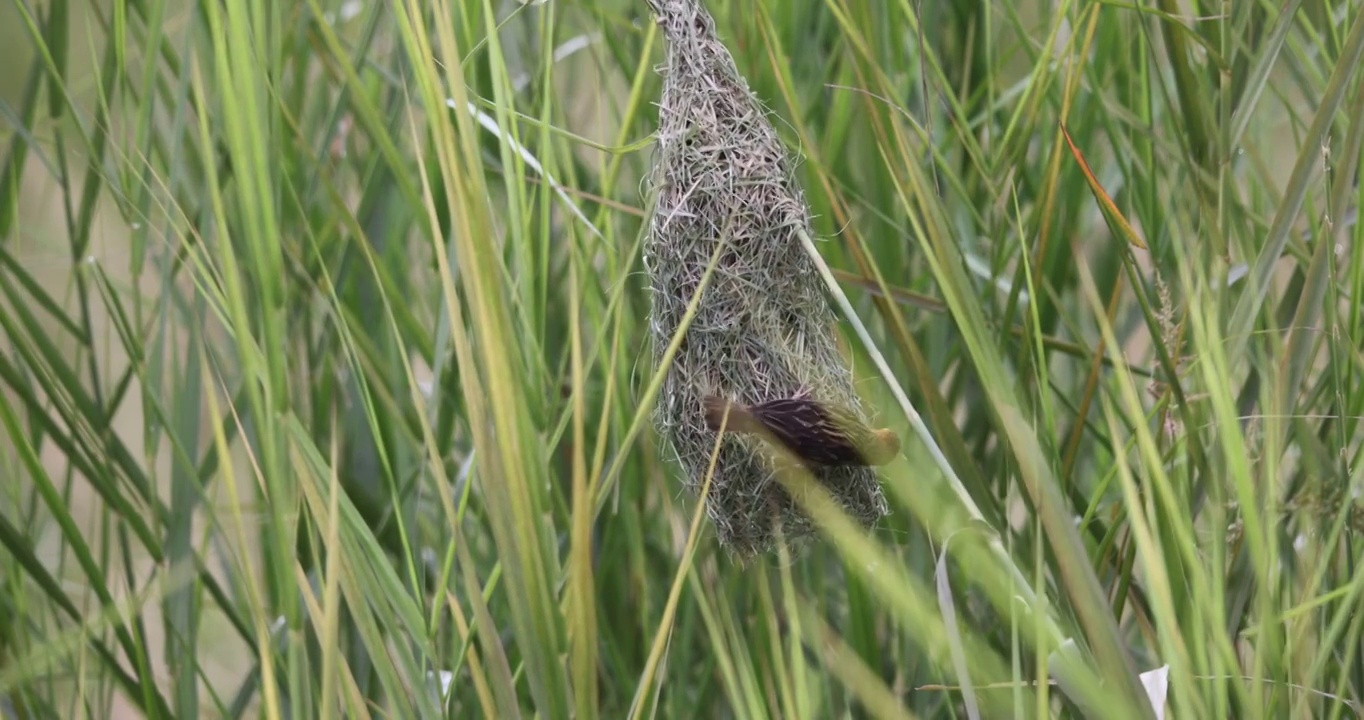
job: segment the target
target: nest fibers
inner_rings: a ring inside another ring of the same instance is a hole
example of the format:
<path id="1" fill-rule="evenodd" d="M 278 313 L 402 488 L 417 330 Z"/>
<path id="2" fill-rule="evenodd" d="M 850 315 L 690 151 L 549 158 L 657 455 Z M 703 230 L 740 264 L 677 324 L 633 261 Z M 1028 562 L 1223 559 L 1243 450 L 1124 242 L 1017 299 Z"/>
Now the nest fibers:
<path id="1" fill-rule="evenodd" d="M 815 398 L 844 406 L 866 420 L 834 335 L 835 321 L 812 261 L 803 251 L 797 232 L 808 231 L 808 211 L 778 137 L 714 32 L 714 21 L 697 0 L 648 0 L 668 41 L 653 184 L 656 200 L 644 257 L 653 290 L 650 326 L 657 363 L 677 332 L 705 272 L 719 249 L 719 261 L 666 377 L 654 415 L 655 428 L 675 452 L 689 490 L 697 491 L 706 477 L 717 437 L 703 419 L 703 397 L 713 395 L 751 404 L 808 392 Z M 722 545 L 743 558 L 772 549 L 778 524 L 788 542 L 807 539 L 815 529 L 775 478 L 779 459 L 755 437 L 725 433 L 705 507 Z M 814 475 L 851 516 L 868 526 L 889 511 L 874 471 L 864 466 L 816 468 Z"/>

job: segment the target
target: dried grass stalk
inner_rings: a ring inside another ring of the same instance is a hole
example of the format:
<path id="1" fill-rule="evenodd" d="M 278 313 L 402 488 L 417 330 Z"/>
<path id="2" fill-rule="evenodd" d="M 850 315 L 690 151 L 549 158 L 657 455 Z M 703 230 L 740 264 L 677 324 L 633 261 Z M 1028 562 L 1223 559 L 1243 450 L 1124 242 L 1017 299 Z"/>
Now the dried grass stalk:
<path id="1" fill-rule="evenodd" d="M 657 363 L 676 331 L 720 241 L 727 244 L 669 371 L 653 414 L 656 429 L 675 454 L 689 490 L 700 488 L 716 438 L 704 419 L 703 398 L 713 395 L 744 403 L 758 403 L 808 392 L 817 399 L 842 406 L 866 421 L 846 360 L 839 352 L 834 333 L 835 321 L 812 261 L 802 250 L 797 231 L 809 231 L 808 209 L 793 175 L 793 166 L 768 119 L 715 32 L 713 19 L 697 0 L 648 0 L 668 42 L 652 190 L 657 194 L 645 254 L 652 292 L 650 327 Z M 753 436 L 726 434 L 706 505 L 721 544 L 742 559 L 773 549 L 777 531 L 794 544 L 809 538 L 815 530 L 773 475 L 782 465 L 774 452 Z M 875 472 L 866 466 L 816 468 L 814 475 L 852 517 L 868 526 L 889 512 Z"/>

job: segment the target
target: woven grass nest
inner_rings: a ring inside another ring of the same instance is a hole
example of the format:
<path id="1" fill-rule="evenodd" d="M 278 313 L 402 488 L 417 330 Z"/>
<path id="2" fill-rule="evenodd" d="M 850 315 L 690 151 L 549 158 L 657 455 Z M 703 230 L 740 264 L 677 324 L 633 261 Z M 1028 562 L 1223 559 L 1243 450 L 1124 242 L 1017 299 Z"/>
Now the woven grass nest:
<path id="1" fill-rule="evenodd" d="M 835 321 L 815 266 L 803 250 L 797 232 L 809 232 L 809 214 L 788 157 L 765 113 L 716 35 L 714 21 L 698 0 L 646 0 L 668 40 L 655 163 L 650 182 L 655 201 L 645 252 L 652 297 L 650 323 L 655 363 L 662 361 L 721 242 L 726 244 L 665 379 L 653 416 L 656 430 L 675 455 L 688 490 L 698 492 L 707 474 L 717 438 L 703 415 L 703 398 L 713 395 L 742 403 L 758 403 L 802 394 L 843 407 L 866 421 L 849 368 L 835 341 Z M 778 533 L 792 546 L 810 538 L 816 529 L 775 478 L 781 460 L 759 438 L 727 432 L 719 453 L 705 508 L 722 546 L 742 559 L 773 550 Z M 874 469 L 864 466 L 814 467 L 813 475 L 852 517 L 868 527 L 889 511 Z"/>

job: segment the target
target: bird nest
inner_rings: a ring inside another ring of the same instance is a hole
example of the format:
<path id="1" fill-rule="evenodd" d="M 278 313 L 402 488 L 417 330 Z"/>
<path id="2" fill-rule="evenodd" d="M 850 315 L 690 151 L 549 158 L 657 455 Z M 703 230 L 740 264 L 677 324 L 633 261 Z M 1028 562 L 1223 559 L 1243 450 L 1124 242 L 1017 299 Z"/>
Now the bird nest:
<path id="1" fill-rule="evenodd" d="M 652 187 L 655 199 L 645 253 L 652 298 L 650 328 L 656 362 L 662 362 L 711 263 L 716 266 L 668 370 L 654 412 L 654 426 L 675 455 L 688 489 L 697 492 L 706 478 L 718 438 L 702 411 L 706 396 L 716 396 L 742 403 L 758 403 L 805 394 L 848 409 L 865 421 L 847 361 L 836 346 L 835 322 L 814 264 L 804 252 L 798 234 L 809 230 L 809 215 L 789 159 L 767 117 L 715 33 L 713 19 L 697 0 L 648 0 L 668 42 Z M 816 529 L 774 476 L 782 464 L 758 437 L 727 432 L 719 451 L 705 507 L 722 545 L 741 558 L 772 550 L 778 533 L 792 544 L 809 538 Z M 874 470 L 864 466 L 813 467 L 812 474 L 847 513 L 867 527 L 889 511 Z"/>

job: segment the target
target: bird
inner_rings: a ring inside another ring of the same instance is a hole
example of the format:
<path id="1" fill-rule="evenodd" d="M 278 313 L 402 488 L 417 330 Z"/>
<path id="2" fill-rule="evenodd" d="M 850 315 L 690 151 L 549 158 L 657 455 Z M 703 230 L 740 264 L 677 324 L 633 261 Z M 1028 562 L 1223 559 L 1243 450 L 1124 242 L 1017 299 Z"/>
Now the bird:
<path id="1" fill-rule="evenodd" d="M 774 439 L 807 465 L 817 467 L 860 466 L 876 466 L 888 464 L 900 451 L 900 438 L 889 428 L 869 429 L 852 411 L 834 404 L 819 402 L 804 391 L 791 396 L 749 404 L 733 401 L 714 395 L 706 395 L 703 399 L 705 422 L 712 431 L 719 431 L 722 425 L 730 432 L 766 436 Z"/>

